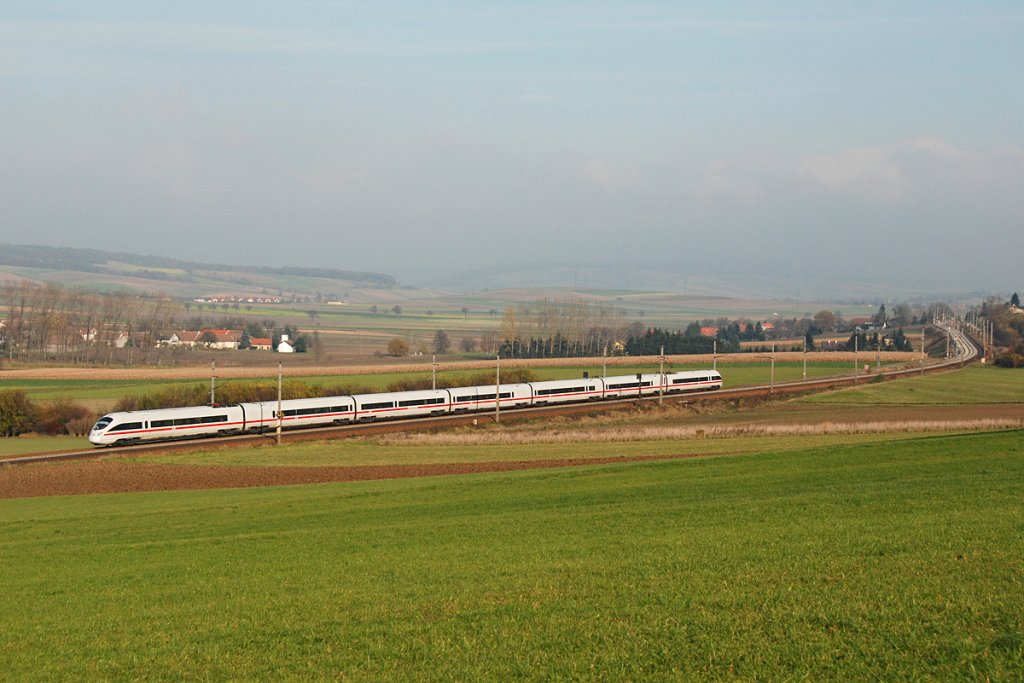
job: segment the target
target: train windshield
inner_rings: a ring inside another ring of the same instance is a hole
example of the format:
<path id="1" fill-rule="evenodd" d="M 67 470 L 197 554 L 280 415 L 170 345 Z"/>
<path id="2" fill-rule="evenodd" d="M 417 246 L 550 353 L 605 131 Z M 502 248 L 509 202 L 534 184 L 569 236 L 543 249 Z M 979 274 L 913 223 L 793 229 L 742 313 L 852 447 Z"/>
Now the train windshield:
<path id="1" fill-rule="evenodd" d="M 103 416 L 105 417 L 100 418 L 91 431 L 101 431 L 110 425 L 112 421 L 112 417 L 108 416 Z"/>

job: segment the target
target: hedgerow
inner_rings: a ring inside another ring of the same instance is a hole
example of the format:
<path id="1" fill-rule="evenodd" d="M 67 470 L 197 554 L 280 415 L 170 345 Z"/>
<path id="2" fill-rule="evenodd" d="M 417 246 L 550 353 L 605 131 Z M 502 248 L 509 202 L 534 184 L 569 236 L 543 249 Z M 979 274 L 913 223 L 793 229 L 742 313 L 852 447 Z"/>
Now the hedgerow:
<path id="1" fill-rule="evenodd" d="M 63 398 L 39 406 L 21 389 L 0 390 L 0 436 L 11 437 L 25 433 L 34 432 L 50 435 L 62 435 L 85 436 L 96 417 L 88 408 L 69 399 Z"/>

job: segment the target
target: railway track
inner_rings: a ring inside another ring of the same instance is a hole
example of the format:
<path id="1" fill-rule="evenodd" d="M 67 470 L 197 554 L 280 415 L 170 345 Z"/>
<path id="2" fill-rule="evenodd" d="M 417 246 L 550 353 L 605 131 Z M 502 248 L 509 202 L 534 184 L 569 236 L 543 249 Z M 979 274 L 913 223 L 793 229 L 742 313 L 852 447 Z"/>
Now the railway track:
<path id="1" fill-rule="evenodd" d="M 953 325 L 935 324 L 939 329 L 949 335 L 951 348 L 955 351 L 951 358 L 915 366 L 846 375 L 719 390 L 713 392 L 637 397 L 589 402 L 502 410 L 499 418 L 504 422 L 519 422 L 546 416 L 582 414 L 598 410 L 610 410 L 660 402 L 671 404 L 786 396 L 934 373 L 961 367 L 978 359 L 980 349 L 971 338 Z M 118 447 L 114 450 L 91 448 L 87 450 L 37 454 L 0 459 L 0 467 L 105 457 L 109 455 L 171 453 L 215 446 L 227 448 L 269 444 L 276 438 L 273 432 Z M 328 438 L 351 438 L 414 430 L 445 429 L 495 420 L 493 413 L 473 413 L 303 429 L 286 432 L 288 443 L 321 440 Z"/>

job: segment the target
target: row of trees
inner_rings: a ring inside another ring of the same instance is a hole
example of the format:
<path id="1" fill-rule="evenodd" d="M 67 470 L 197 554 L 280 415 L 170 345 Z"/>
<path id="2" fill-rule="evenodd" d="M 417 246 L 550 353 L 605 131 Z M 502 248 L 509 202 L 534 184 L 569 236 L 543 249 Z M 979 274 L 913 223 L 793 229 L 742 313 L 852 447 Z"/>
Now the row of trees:
<path id="1" fill-rule="evenodd" d="M 775 320 L 771 327 L 758 321 L 733 320 L 722 318 L 691 322 L 682 332 L 650 328 L 639 322 L 625 323 L 625 312 L 614 307 L 582 301 L 567 302 L 544 299 L 507 308 L 504 315 L 500 335 L 480 338 L 464 337 L 459 342 L 460 351 L 470 352 L 478 349 L 488 353 L 499 353 L 504 357 L 533 358 L 614 355 L 656 355 L 663 346 L 666 353 L 679 354 L 712 353 L 715 348 L 722 353 L 737 352 L 742 342 L 803 338 L 806 349 L 815 349 L 814 336 L 827 333 L 852 330 L 856 325 L 836 312 L 823 310 L 812 316 Z M 909 350 L 913 347 L 902 331 L 903 324 L 930 320 L 950 313 L 949 307 L 941 304 L 915 308 L 907 304 L 898 304 L 890 316 L 883 303 L 870 319 L 873 324 L 884 328 L 898 327 L 894 333 L 868 335 L 860 330 L 854 332 L 862 349 Z M 452 343 L 446 331 L 438 330 L 433 337 L 433 353 L 442 354 L 452 351 Z M 389 344 L 388 354 L 404 355 L 410 352 L 409 342 L 395 337 Z M 852 350 L 855 340 L 851 335 L 847 346 Z M 706 328 L 715 329 L 713 334 L 705 335 Z"/>
<path id="2" fill-rule="evenodd" d="M 239 316 L 225 316 L 218 319 L 183 315 L 184 308 L 181 302 L 168 297 L 142 296 L 125 292 L 97 293 L 55 284 L 40 285 L 26 282 L 7 282 L 0 289 L 0 309 L 6 313 L 0 320 L 0 358 L 33 360 L 50 358 L 87 363 L 102 361 L 115 345 L 127 347 L 142 362 L 149 362 L 151 355 L 163 356 L 168 350 L 157 348 L 157 342 L 175 330 L 208 328 L 244 330 L 242 345 L 246 345 L 245 338 L 271 337 L 275 350 L 282 334 L 287 334 L 298 352 L 314 347 L 315 339 L 291 326 L 280 327 L 273 320 L 251 321 Z"/>
<path id="3" fill-rule="evenodd" d="M 878 351 L 876 350 L 910 352 L 914 350 L 912 342 L 905 335 L 902 328 L 898 328 L 890 333 L 880 335 L 877 331 L 870 334 L 866 332 L 856 332 L 851 335 L 845 346 L 847 351 Z"/>
<path id="4" fill-rule="evenodd" d="M 488 331 L 478 337 L 470 336 L 464 336 L 459 339 L 457 346 L 461 352 L 468 353 L 478 351 L 491 355 L 498 353 L 501 346 L 499 334 L 493 331 Z M 441 355 L 451 352 L 453 348 L 453 343 L 448 333 L 443 330 L 437 330 L 432 339 L 432 346 L 428 349 L 426 345 L 419 345 L 417 352 L 422 354 L 431 351 L 436 354 Z M 412 352 L 412 346 L 407 339 L 400 337 L 394 337 L 387 343 L 387 354 L 393 356 L 405 356 Z"/>
<path id="5" fill-rule="evenodd" d="M 1015 291 L 1008 301 L 991 298 L 982 304 L 978 313 L 992 324 L 993 342 L 998 349 L 994 356 L 994 362 L 998 367 L 1015 368 L 1024 367 L 1024 309 L 1021 309 L 1019 296 Z"/>
<path id="6" fill-rule="evenodd" d="M 543 299 L 506 308 L 502 321 L 500 353 L 504 356 L 525 358 L 598 356 L 616 352 L 616 342 L 629 337 L 629 326 L 625 321 L 625 312 L 615 306 L 581 300 L 566 301 Z"/>
<path id="7" fill-rule="evenodd" d="M 657 329 L 649 329 L 639 336 L 630 336 L 625 345 L 625 350 L 628 355 L 657 355 L 663 347 L 665 354 L 711 354 L 716 348 L 716 339 L 701 335 L 699 326 L 690 325 L 684 332 L 677 331 L 673 332 Z M 738 342 L 728 341 L 721 341 L 717 346 L 718 352 L 727 353 L 740 351 Z"/>
<path id="8" fill-rule="evenodd" d="M 141 345 L 153 347 L 161 333 L 171 327 L 181 308 L 179 303 L 166 297 L 143 297 L 123 292 L 109 294 L 88 292 L 55 284 L 38 285 L 24 282 L 7 282 L 0 291 L 0 304 L 7 312 L 0 330 L 0 353 L 12 359 L 15 355 L 26 358 L 63 357 L 73 356 L 85 361 L 94 360 L 102 347 L 112 346 L 121 334 Z"/>

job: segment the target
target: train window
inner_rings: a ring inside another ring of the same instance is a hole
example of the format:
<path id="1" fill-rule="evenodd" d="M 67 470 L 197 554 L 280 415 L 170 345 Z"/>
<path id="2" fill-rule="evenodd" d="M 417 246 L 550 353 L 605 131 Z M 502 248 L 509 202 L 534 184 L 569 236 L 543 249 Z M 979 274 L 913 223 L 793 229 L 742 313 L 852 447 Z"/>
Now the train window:
<path id="1" fill-rule="evenodd" d="M 480 400 L 480 397 L 477 397 L 470 395 L 467 396 L 455 397 L 455 402 L 471 402 L 476 400 Z"/>
<path id="2" fill-rule="evenodd" d="M 104 429 L 112 423 L 113 419 L 107 416 L 104 416 L 98 420 L 93 429 L 95 431 L 99 431 Z"/>
<path id="3" fill-rule="evenodd" d="M 388 402 L 368 403 L 363 405 L 361 410 L 373 410 L 389 408 L 394 408 L 394 401 L 386 401 Z"/>
<path id="4" fill-rule="evenodd" d="M 214 415 L 210 416 L 205 416 L 200 419 L 200 423 L 205 424 L 224 422 L 228 419 L 226 415 Z"/>
<path id="5" fill-rule="evenodd" d="M 507 398 L 511 398 L 512 397 L 512 393 L 510 392 L 506 392 L 508 393 L 501 393 L 499 397 L 503 399 Z"/>
<path id="6" fill-rule="evenodd" d="M 134 422 L 130 423 L 123 423 L 116 425 L 110 429 L 111 432 L 120 431 L 126 431 L 131 430 L 142 429 L 142 422 Z"/>
<path id="7" fill-rule="evenodd" d="M 567 388 L 546 389 L 537 391 L 537 395 L 542 396 L 542 395 L 565 394 L 585 391 L 585 387 L 569 387 Z"/>
<path id="8" fill-rule="evenodd" d="M 173 424 L 176 426 L 191 425 L 199 424 L 201 420 L 197 417 L 189 417 L 187 418 L 178 418 L 173 420 Z"/>
<path id="9" fill-rule="evenodd" d="M 405 407 L 425 405 L 431 405 L 443 403 L 443 398 L 435 397 L 436 398 L 414 399 L 400 401 L 398 405 L 401 407 Z"/>
<path id="10" fill-rule="evenodd" d="M 329 412 L 348 412 L 348 408 L 344 406 L 334 406 L 329 409 Z"/>
<path id="11" fill-rule="evenodd" d="M 150 426 L 154 428 L 171 426 L 173 424 L 173 420 L 169 419 L 164 419 L 162 420 L 154 420 L 150 422 Z"/>

